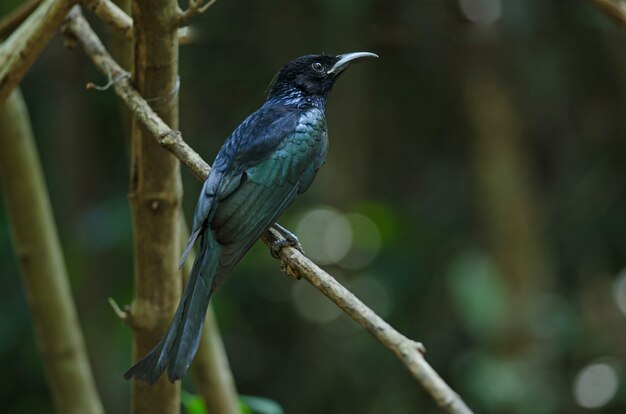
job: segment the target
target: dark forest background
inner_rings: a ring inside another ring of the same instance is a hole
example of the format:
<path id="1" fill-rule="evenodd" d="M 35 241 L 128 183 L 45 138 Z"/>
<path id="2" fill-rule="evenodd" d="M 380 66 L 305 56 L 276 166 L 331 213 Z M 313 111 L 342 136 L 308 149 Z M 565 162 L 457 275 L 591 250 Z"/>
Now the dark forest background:
<path id="1" fill-rule="evenodd" d="M 181 129 L 189 144 L 210 161 L 231 131 L 265 99 L 263 93 L 281 64 L 304 53 L 373 51 L 381 58 L 352 68 L 338 83 L 329 100 L 328 121 L 331 143 L 329 160 L 310 189 L 280 221 L 299 235 L 307 253 L 407 336 L 425 343 L 428 360 L 477 413 L 625 413 L 626 405 L 626 33 L 585 0 L 400 0 L 220 1 L 192 25 L 194 42 L 181 48 Z M 130 387 L 120 374 L 130 365 L 131 332 L 114 315 L 106 299 L 128 304 L 132 296 L 132 234 L 127 196 L 129 167 L 125 122 L 114 92 L 85 91 L 86 82 L 107 83 L 80 51 L 67 51 L 58 35 L 21 85 L 28 104 L 97 384 L 108 413 L 127 412 Z M 275 399 L 287 413 L 435 413 L 440 411 L 395 358 L 309 285 L 286 278 L 261 244 L 252 250 L 213 301 L 240 394 Z M 3 211 L 0 204 L 0 410 L 5 413 L 46 413 L 52 410 Z M 186 217 L 190 218 L 201 185 L 184 169 Z M 13 9 L 19 0 L 1 1 L 0 14 Z M 193 382 L 187 379 L 183 387 L 193 394 Z"/>

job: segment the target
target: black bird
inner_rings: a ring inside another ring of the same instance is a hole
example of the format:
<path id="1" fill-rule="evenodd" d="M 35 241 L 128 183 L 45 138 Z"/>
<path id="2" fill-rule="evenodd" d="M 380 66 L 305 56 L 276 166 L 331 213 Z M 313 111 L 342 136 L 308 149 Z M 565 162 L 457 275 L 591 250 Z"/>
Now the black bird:
<path id="1" fill-rule="evenodd" d="M 126 379 L 135 377 L 150 384 L 156 383 L 166 368 L 171 383 L 184 376 L 197 350 L 210 296 L 225 280 L 239 261 L 264 231 L 269 228 L 296 197 L 310 186 L 318 170 L 325 163 L 328 147 L 328 138 L 325 111 L 327 97 L 339 75 L 352 63 L 377 56 L 366 51 L 335 56 L 323 55 L 306 55 L 287 63 L 277 74 L 271 84 L 266 102 L 236 129 L 221 148 L 204 185 L 195 209 L 192 233 L 180 261 L 181 266 L 190 249 L 198 238 L 202 241 L 189 278 L 167 333 L 152 351 L 123 374 Z M 278 226 L 285 239 L 271 247 L 275 253 L 286 244 L 299 245 L 295 236 Z"/>

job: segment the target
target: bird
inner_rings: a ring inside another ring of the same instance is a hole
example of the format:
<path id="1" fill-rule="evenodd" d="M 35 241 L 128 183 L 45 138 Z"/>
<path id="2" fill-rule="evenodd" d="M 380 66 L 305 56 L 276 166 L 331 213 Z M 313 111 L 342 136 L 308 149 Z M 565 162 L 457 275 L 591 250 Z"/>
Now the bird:
<path id="1" fill-rule="evenodd" d="M 176 311 L 165 335 L 153 349 L 124 373 L 126 379 L 136 378 L 151 385 L 156 383 L 166 370 L 169 381 L 174 382 L 184 377 L 198 349 L 205 317 L 211 295 L 220 287 L 240 260 L 262 234 L 271 227 L 296 196 L 308 189 L 321 166 L 325 163 L 328 150 L 328 135 L 325 113 L 327 98 L 338 77 L 353 63 L 379 56 L 370 52 L 356 52 L 337 55 L 321 54 L 301 56 L 285 64 L 275 76 L 269 86 L 266 101 L 234 130 L 219 151 L 202 189 L 195 209 L 191 234 L 180 260 L 181 267 L 193 245 L 200 239 L 200 247 Z M 301 248 L 297 237 L 281 226 L 274 224 L 283 238 L 273 243 L 270 249 L 275 258 L 282 248 L 288 245 Z"/>

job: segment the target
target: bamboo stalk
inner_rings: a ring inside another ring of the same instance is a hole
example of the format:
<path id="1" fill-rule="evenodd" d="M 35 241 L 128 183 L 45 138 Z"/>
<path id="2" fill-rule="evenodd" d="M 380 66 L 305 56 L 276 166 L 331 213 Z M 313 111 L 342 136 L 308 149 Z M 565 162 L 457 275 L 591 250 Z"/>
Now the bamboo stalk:
<path id="1" fill-rule="evenodd" d="M 27 109 L 19 90 L 15 90 L 0 108 L 0 177 L 15 250 L 33 318 L 36 339 L 57 412 L 75 414 L 100 414 L 104 413 L 93 379 L 67 276 L 66 269 L 41 167 L 33 138 Z"/>
<path id="2" fill-rule="evenodd" d="M 128 7 L 131 3 L 124 0 L 124 2 L 129 4 L 122 4 L 122 7 L 111 0 L 81 0 L 85 7 L 89 9 L 95 14 L 106 24 L 112 27 L 123 37 L 127 40 L 133 40 L 133 21 L 127 13 Z"/>

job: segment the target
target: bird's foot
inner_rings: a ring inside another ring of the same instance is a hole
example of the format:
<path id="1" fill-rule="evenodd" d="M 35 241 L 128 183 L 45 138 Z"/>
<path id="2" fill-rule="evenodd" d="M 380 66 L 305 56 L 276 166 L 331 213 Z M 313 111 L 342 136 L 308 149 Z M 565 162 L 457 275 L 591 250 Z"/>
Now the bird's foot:
<path id="1" fill-rule="evenodd" d="M 273 241 L 270 246 L 270 252 L 273 257 L 280 260 L 280 252 L 283 248 L 288 246 L 293 247 L 299 251 L 304 255 L 304 250 L 302 246 L 297 237 L 291 232 L 282 226 L 276 223 L 272 227 L 284 238 Z"/>

